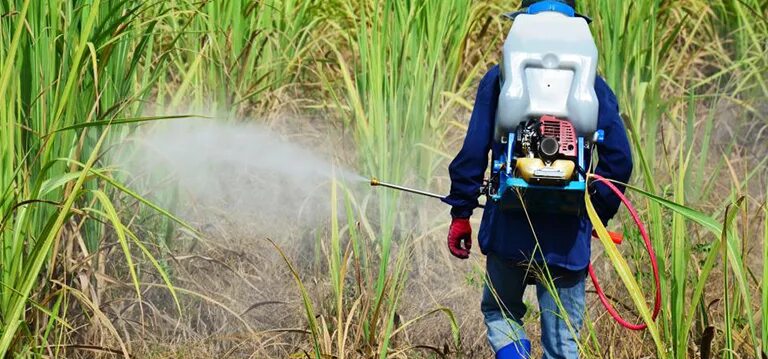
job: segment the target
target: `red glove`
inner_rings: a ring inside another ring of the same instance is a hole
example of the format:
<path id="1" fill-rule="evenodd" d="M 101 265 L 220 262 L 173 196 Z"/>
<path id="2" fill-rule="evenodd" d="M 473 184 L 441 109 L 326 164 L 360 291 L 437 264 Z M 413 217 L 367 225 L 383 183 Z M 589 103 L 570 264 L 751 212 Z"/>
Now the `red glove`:
<path id="1" fill-rule="evenodd" d="M 471 226 L 468 218 L 453 218 L 452 222 L 449 229 L 448 240 L 448 247 L 452 255 L 463 260 L 469 258 L 471 246 Z"/>

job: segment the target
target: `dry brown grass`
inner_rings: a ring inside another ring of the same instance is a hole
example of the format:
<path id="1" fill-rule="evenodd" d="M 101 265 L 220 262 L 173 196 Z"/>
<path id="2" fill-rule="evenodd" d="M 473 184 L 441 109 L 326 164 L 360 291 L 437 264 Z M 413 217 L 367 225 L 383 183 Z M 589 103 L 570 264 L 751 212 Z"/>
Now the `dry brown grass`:
<path id="1" fill-rule="evenodd" d="M 102 308 L 136 357 L 160 358 L 254 358 L 307 357 L 312 349 L 300 296 L 286 265 L 267 238 L 274 240 L 296 267 L 314 302 L 319 317 L 333 317 L 334 308 L 323 242 L 328 236 L 324 218 L 315 229 L 297 226 L 295 218 L 262 217 L 259 207 L 236 218 L 226 217 L 227 210 L 189 205 L 186 218 L 204 234 L 202 241 L 180 233 L 165 261 L 181 294 L 183 313 L 179 316 L 167 291 L 161 288 L 161 281 L 147 262 L 141 265 L 146 280 L 142 304 L 136 302 L 121 261 L 117 260 L 105 272 Z M 408 199 L 402 212 L 415 213 L 420 219 L 413 227 L 403 229 L 406 237 L 413 238 L 409 278 L 397 313 L 400 323 L 415 318 L 437 307 L 445 306 L 454 311 L 460 328 L 463 346 L 453 348 L 450 327 L 444 317 L 433 315 L 412 325 L 392 340 L 392 350 L 415 347 L 399 354 L 403 357 L 435 357 L 439 351 L 446 357 L 491 358 L 492 353 L 486 343 L 484 326 L 479 308 L 484 259 L 477 249 L 469 262 L 452 259 L 444 247 L 447 209 L 434 202 Z M 340 164 L 353 164 L 356 155 L 349 139 L 329 122 L 298 115 L 280 115 L 267 120 L 270 126 L 292 140 L 314 147 Z M 599 342 L 602 354 L 617 358 L 650 358 L 654 355 L 651 339 L 642 332 L 630 332 L 619 326 L 607 315 L 587 283 L 587 316 L 597 337 L 582 338 L 590 349 Z M 631 303 L 608 263 L 602 258 L 599 246 L 595 245 L 596 268 L 607 292 L 620 302 Z M 704 299 L 714 322 L 721 321 L 723 286 L 716 271 Z M 747 170 L 762 148 L 754 143 L 739 143 L 735 153 L 744 153 L 742 157 L 730 159 L 736 172 Z M 94 325 L 81 340 L 105 348 L 115 348 L 114 336 L 83 317 L 83 325 Z M 728 144 L 743 132 L 729 129 L 728 118 L 739 115 L 736 108 L 724 108 L 720 112 L 732 114 L 720 120 L 721 130 L 716 143 Z M 534 343 L 539 340 L 537 308 L 533 291 L 529 290 L 525 299 L 531 304 L 527 324 L 528 333 Z M 757 271 L 760 266 L 759 243 L 751 242 L 749 265 Z M 765 188 L 754 184 L 748 191 L 754 199 L 764 197 Z M 464 133 L 457 128 L 447 141 L 457 147 Z M 73 357 L 94 355 L 93 351 L 72 348 L 67 352 Z M 438 176 L 435 182 L 438 190 L 447 190 L 448 183 Z M 713 185 L 728 188 L 730 179 L 724 178 Z M 724 198 L 709 198 L 701 204 L 716 203 Z M 119 257 L 120 253 L 112 249 L 105 258 Z M 622 213 L 614 226 L 629 218 Z M 618 307 L 628 318 L 639 318 Z M 112 355 L 97 351 L 96 356 L 108 357 Z M 640 257 L 635 265 L 643 265 L 645 258 Z M 698 346 L 699 336 L 694 334 L 693 339 Z M 366 196 L 364 186 L 358 195 Z M 534 356 L 541 355 L 535 345 Z"/>

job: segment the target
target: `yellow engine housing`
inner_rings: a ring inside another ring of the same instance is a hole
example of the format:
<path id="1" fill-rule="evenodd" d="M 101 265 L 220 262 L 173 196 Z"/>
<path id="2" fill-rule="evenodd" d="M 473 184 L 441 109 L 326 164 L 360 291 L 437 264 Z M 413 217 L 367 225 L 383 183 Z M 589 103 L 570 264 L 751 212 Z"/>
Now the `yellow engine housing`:
<path id="1" fill-rule="evenodd" d="M 516 174 L 530 184 L 553 185 L 561 185 L 570 181 L 573 176 L 575 169 L 575 162 L 568 160 L 556 160 L 548 166 L 545 162 L 539 158 L 516 158 Z"/>

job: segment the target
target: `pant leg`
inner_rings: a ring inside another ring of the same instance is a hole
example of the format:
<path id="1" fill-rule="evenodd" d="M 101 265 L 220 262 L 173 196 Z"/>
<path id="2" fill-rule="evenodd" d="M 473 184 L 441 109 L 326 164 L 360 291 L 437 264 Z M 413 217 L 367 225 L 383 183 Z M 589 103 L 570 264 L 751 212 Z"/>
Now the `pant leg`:
<path id="1" fill-rule="evenodd" d="M 526 308 L 522 298 L 526 286 L 525 279 L 525 270 L 515 266 L 513 262 L 506 261 L 490 253 L 486 261 L 487 281 L 484 287 L 481 309 L 487 329 L 488 340 L 498 358 L 527 358 L 530 350 L 530 343 L 522 326 Z"/>
<path id="2" fill-rule="evenodd" d="M 556 302 L 555 297 L 544 284 L 537 284 L 537 293 L 541 314 L 541 329 L 543 352 L 543 359 L 571 359 L 579 357 L 578 340 L 581 327 L 583 322 L 585 307 L 585 271 L 574 272 L 566 271 L 558 271 L 556 275 L 556 279 L 554 285 L 564 312 L 560 309 Z"/>

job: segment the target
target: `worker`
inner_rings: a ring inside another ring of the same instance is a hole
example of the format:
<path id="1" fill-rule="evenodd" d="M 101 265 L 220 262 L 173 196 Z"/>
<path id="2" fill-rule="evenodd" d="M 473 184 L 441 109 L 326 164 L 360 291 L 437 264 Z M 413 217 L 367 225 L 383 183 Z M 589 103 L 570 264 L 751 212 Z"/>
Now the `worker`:
<path id="1" fill-rule="evenodd" d="M 538 213 L 526 213 L 518 211 L 503 211 L 497 208 L 493 201 L 487 201 L 477 238 L 481 252 L 486 255 L 486 280 L 481 305 L 490 345 L 499 359 L 530 358 L 531 346 L 523 327 L 523 318 L 527 309 L 523 301 L 523 291 L 531 281 L 535 281 L 540 313 L 542 358 L 579 358 L 579 331 L 582 325 L 585 308 L 585 286 L 586 270 L 589 264 L 592 226 L 586 215 Z M 478 205 L 478 194 L 483 182 L 491 151 L 501 153 L 503 146 L 494 139 L 494 127 L 500 91 L 500 71 L 498 65 L 489 69 L 480 82 L 463 146 L 449 167 L 451 182 L 450 195 L 443 200 L 451 206 L 452 221 L 448 232 L 448 245 L 451 255 L 465 260 L 470 255 L 471 237 L 470 217 Z M 606 178 L 625 183 L 629 180 L 633 167 L 630 147 L 614 93 L 603 79 L 597 76 L 594 87 L 599 104 L 597 128 L 604 130 L 604 141 L 596 144 L 597 160 L 594 172 Z M 605 223 L 614 216 L 621 202 L 603 183 L 592 183 L 587 187 L 599 218 Z M 544 281 L 539 276 L 533 277 L 536 268 L 546 268 L 552 281 Z M 573 0 L 559 0 L 572 8 L 576 5 Z M 523 8 L 539 1 L 523 0 Z"/>

